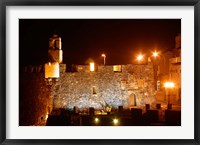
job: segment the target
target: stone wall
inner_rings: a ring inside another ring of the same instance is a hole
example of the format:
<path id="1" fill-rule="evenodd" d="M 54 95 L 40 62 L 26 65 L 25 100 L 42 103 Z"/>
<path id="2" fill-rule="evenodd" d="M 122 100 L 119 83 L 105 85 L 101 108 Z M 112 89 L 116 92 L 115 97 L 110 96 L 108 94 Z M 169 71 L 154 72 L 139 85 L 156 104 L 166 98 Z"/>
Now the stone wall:
<path id="1" fill-rule="evenodd" d="M 125 108 L 131 107 L 135 105 L 139 107 L 145 106 L 145 104 L 151 104 L 155 102 L 154 78 L 153 73 L 153 65 L 123 65 L 121 72 L 113 72 L 113 66 L 109 66 L 99 66 L 95 72 L 90 72 L 88 66 L 78 66 L 78 72 L 71 72 L 61 73 L 61 77 L 59 81 L 60 87 L 59 94 L 56 101 L 57 107 L 68 108 L 72 109 L 75 105 L 80 109 L 88 108 L 93 107 L 97 109 L 104 109 L 108 105 L 117 108 L 118 106 L 122 106 Z"/>
<path id="2" fill-rule="evenodd" d="M 20 92 L 19 97 L 20 111 L 19 116 L 21 125 L 31 125 L 39 122 L 44 119 L 47 114 L 51 112 L 53 106 L 56 108 L 60 108 L 73 109 L 74 106 L 76 106 L 80 109 L 86 109 L 90 107 L 94 107 L 96 109 L 103 109 L 107 106 L 111 106 L 116 109 L 118 106 L 122 106 L 125 108 L 136 106 L 139 107 L 143 107 L 147 104 L 155 103 L 155 93 L 154 84 L 153 65 L 123 65 L 121 72 L 113 72 L 113 66 L 105 65 L 107 66 L 98 66 L 95 72 L 90 72 L 88 66 L 78 66 L 79 68 L 77 72 L 65 72 L 66 66 L 63 66 L 60 72 L 60 78 L 57 80 L 54 79 L 50 80 L 44 79 L 44 72 L 36 73 L 32 73 L 28 72 L 24 73 L 20 73 Z"/>
<path id="3" fill-rule="evenodd" d="M 53 92 L 52 87 L 45 84 L 47 83 L 44 80 L 44 73 L 21 73 L 19 77 L 20 77 L 19 80 L 19 125 L 32 125 L 38 123 L 39 123 L 45 120 L 47 114 L 51 111 L 52 101 L 52 96 L 51 92 Z"/>

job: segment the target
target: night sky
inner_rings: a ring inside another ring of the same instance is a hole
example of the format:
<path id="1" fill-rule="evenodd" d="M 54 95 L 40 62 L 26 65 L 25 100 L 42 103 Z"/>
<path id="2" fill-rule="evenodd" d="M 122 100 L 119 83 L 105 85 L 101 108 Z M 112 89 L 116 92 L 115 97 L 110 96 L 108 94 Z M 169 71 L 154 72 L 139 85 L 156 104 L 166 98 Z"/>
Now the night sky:
<path id="1" fill-rule="evenodd" d="M 134 62 L 136 54 L 141 53 L 150 54 L 151 51 L 156 50 L 154 49 L 163 51 L 173 49 L 175 46 L 175 36 L 179 33 L 181 33 L 181 19 L 156 19 L 158 20 L 150 19 L 61 19 L 63 20 L 55 19 L 50 20 L 46 19 L 19 19 L 19 50 L 20 66 L 35 65 L 43 64 L 48 61 L 48 51 L 49 39 L 54 33 L 61 37 L 62 41 L 63 59 L 63 63 L 70 64 L 85 64 L 88 58 L 92 58 L 95 62 L 99 64 L 103 64 L 103 59 L 101 56 L 102 53 L 106 53 L 106 64 L 129 64 Z"/>

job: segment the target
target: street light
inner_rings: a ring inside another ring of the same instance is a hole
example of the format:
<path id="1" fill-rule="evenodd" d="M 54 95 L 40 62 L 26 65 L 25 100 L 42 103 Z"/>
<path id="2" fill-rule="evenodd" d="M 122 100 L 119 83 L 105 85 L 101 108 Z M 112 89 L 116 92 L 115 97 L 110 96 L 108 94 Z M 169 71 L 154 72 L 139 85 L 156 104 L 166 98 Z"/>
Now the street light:
<path id="1" fill-rule="evenodd" d="M 152 57 L 155 59 L 151 59 L 152 63 L 153 63 L 154 75 L 155 85 L 155 89 L 158 90 L 158 62 L 156 62 L 156 60 L 158 56 L 158 52 L 156 51 L 155 50 L 152 54 Z"/>
<path id="2" fill-rule="evenodd" d="M 113 118 L 113 123 L 114 125 L 118 125 L 119 124 L 119 120 L 115 118 L 114 120 Z"/>
<path id="3" fill-rule="evenodd" d="M 153 52 L 153 56 L 156 57 L 158 56 L 158 52 L 154 51 L 156 52 Z"/>
<path id="4" fill-rule="evenodd" d="M 161 80 L 160 80 L 162 75 L 166 75 L 168 73 L 167 71 L 167 67 L 165 55 L 164 55 L 159 51 L 154 50 L 156 51 L 152 52 L 151 59 L 151 60 L 153 64 L 155 79 L 155 88 L 158 90 L 160 90 L 160 86 L 159 85 Z"/>
<path id="5" fill-rule="evenodd" d="M 168 97 L 168 109 L 171 109 L 170 98 L 170 92 L 167 91 L 171 91 L 169 90 L 174 88 L 174 83 L 172 82 L 166 82 L 165 84 L 164 82 L 164 86 L 166 89 L 166 94 Z"/>
<path id="6" fill-rule="evenodd" d="M 143 60 L 143 54 L 142 56 L 141 54 L 137 56 L 137 60 L 139 61 Z"/>
<path id="7" fill-rule="evenodd" d="M 104 54 L 100 55 L 104 58 L 104 66 L 106 62 L 106 59 L 105 61 L 106 55 Z"/>

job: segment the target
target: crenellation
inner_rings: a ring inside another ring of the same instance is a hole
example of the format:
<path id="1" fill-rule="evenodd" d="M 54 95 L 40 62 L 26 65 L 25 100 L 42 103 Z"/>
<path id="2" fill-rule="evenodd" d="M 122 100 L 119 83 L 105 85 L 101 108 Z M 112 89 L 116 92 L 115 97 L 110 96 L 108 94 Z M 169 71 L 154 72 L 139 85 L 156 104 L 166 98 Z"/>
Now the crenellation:
<path id="1" fill-rule="evenodd" d="M 36 66 L 36 73 L 38 73 L 42 72 L 42 65 L 38 65 L 40 66 Z"/>
<path id="2" fill-rule="evenodd" d="M 66 64 L 59 64 L 59 67 L 60 73 L 65 73 L 67 69 L 67 68 Z"/>

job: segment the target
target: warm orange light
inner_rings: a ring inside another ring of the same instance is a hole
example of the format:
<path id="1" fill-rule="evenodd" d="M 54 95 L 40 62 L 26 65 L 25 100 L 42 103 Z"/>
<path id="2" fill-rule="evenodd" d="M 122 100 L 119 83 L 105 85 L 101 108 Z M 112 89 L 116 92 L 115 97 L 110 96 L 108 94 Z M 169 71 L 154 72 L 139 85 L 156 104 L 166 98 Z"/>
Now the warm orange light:
<path id="1" fill-rule="evenodd" d="M 141 54 L 137 56 L 137 60 L 140 61 L 143 59 L 143 54 L 142 56 Z"/>
<path id="2" fill-rule="evenodd" d="M 173 82 L 165 82 L 164 85 L 165 88 L 174 88 L 174 86 L 175 86 Z"/>
<path id="3" fill-rule="evenodd" d="M 158 56 L 158 52 L 154 51 L 156 52 L 153 52 L 153 56 L 156 57 Z"/>
<path id="4" fill-rule="evenodd" d="M 103 57 L 106 57 L 106 55 L 104 54 L 100 55 Z"/>
<path id="5" fill-rule="evenodd" d="M 48 115 L 47 113 L 45 119 L 47 120 L 48 119 Z"/>
<path id="6" fill-rule="evenodd" d="M 115 124 L 116 126 L 119 122 L 119 120 L 115 118 L 116 119 L 113 119 L 114 126 Z"/>
<path id="7" fill-rule="evenodd" d="M 51 65 L 50 61 L 49 63 L 49 67 Z"/>
<path id="8" fill-rule="evenodd" d="M 94 71 L 95 67 L 94 68 L 94 63 L 90 63 L 90 71 Z"/>
<path id="9" fill-rule="evenodd" d="M 99 118 L 95 118 L 94 122 L 95 120 L 95 123 L 97 123 L 99 122 Z"/>
<path id="10" fill-rule="evenodd" d="M 104 58 L 104 66 L 106 62 L 106 55 L 104 54 L 100 55 Z"/>

